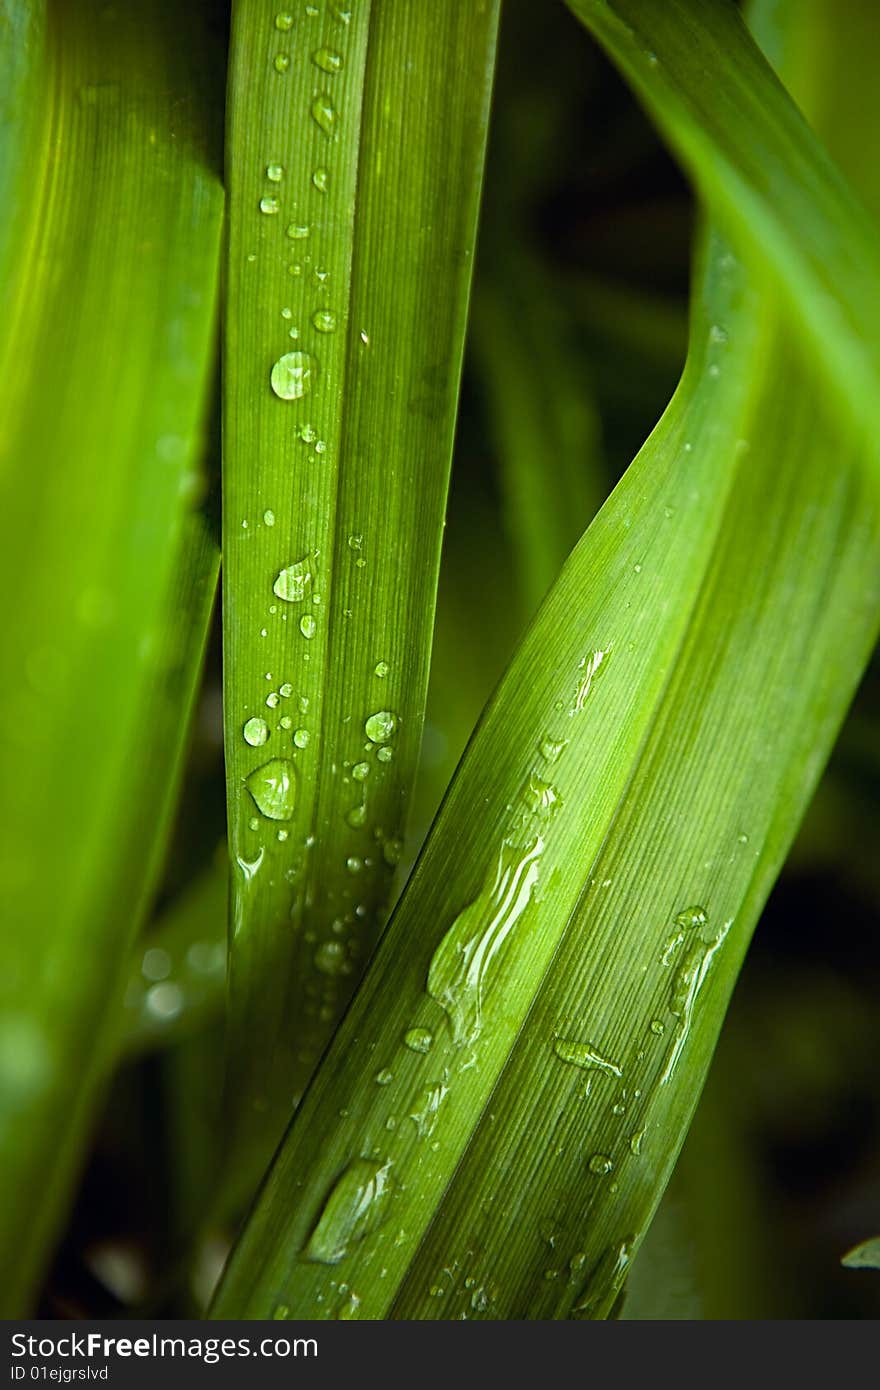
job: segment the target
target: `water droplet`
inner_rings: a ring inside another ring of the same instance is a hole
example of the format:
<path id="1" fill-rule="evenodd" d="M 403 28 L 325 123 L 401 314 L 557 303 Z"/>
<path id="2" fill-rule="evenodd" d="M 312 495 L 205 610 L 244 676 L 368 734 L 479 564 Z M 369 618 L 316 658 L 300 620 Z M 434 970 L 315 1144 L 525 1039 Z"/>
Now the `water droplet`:
<path id="1" fill-rule="evenodd" d="M 573 705 L 569 712 L 570 715 L 580 712 L 584 706 L 600 670 L 610 654 L 610 646 L 605 649 L 596 649 L 589 656 L 584 658 L 580 665 L 583 674 L 579 680 Z"/>
<path id="2" fill-rule="evenodd" d="M 578 1296 L 578 1300 L 572 1309 L 572 1317 L 580 1319 L 598 1319 L 605 1316 L 615 1302 L 629 1267 L 634 1236 L 628 1234 L 623 1240 L 609 1246 L 601 1257 Z"/>
<path id="3" fill-rule="evenodd" d="M 285 1320 L 289 1319 L 291 1315 L 291 1311 L 289 1306 L 285 1304 L 277 1304 L 273 1310 L 272 1316 L 273 1320 Z"/>
<path id="4" fill-rule="evenodd" d="M 314 963 L 317 970 L 326 975 L 336 976 L 343 972 L 346 963 L 344 946 L 339 941 L 326 941 L 319 946 L 314 957 Z"/>
<path id="5" fill-rule="evenodd" d="M 359 1316 L 359 1309 L 361 1302 L 360 1298 L 355 1292 L 351 1292 L 346 1295 L 345 1300 L 336 1313 L 336 1320 L 356 1320 Z"/>
<path id="6" fill-rule="evenodd" d="M 294 562 L 280 571 L 273 584 L 273 591 L 278 597 L 286 602 L 301 602 L 305 598 L 307 588 L 312 580 L 312 574 L 307 556 L 299 561 Z"/>
<path id="7" fill-rule="evenodd" d="M 359 804 L 348 811 L 345 818 L 348 825 L 353 828 L 360 828 L 365 824 L 367 816 L 367 809 L 365 804 Z"/>
<path id="8" fill-rule="evenodd" d="M 294 21 L 293 15 L 288 12 L 279 12 L 275 18 L 275 26 L 277 30 L 284 32 L 288 31 L 293 27 Z"/>
<path id="9" fill-rule="evenodd" d="M 309 354 L 299 351 L 292 351 L 281 356 L 272 367 L 270 375 L 270 383 L 273 391 L 281 400 L 295 400 L 303 398 L 310 391 L 314 372 L 314 361 Z"/>
<path id="10" fill-rule="evenodd" d="M 700 928 L 706 925 L 708 918 L 707 910 L 703 907 L 699 905 L 689 907 L 678 913 L 674 919 L 675 924 L 685 930 Z"/>
<path id="11" fill-rule="evenodd" d="M 662 1021 L 658 1019 L 653 1019 L 650 1024 L 650 1031 L 657 1036 L 662 1036 L 665 1031 L 665 1026 Z"/>
<path id="12" fill-rule="evenodd" d="M 637 1157 L 641 1155 L 641 1148 L 645 1133 L 645 1128 L 633 1134 L 630 1138 L 629 1143 L 630 1150 L 633 1155 Z"/>
<path id="13" fill-rule="evenodd" d="M 386 1068 L 379 1071 L 374 1078 L 377 1085 L 384 1086 L 390 1084 L 393 1079 L 393 1073 Z"/>
<path id="14" fill-rule="evenodd" d="M 312 323 L 316 330 L 322 333 L 329 334 L 335 332 L 337 327 L 337 320 L 335 315 L 327 309 L 320 309 L 315 311 L 312 317 Z"/>
<path id="15" fill-rule="evenodd" d="M 280 726 L 283 730 L 288 731 L 292 728 L 292 724 L 293 722 L 290 716 L 285 715 L 280 718 Z"/>
<path id="16" fill-rule="evenodd" d="M 361 762 L 353 766 L 351 773 L 352 777 L 355 781 L 362 782 L 369 776 L 370 770 L 370 765 L 365 762 Z"/>
<path id="17" fill-rule="evenodd" d="M 141 972 L 145 979 L 153 981 L 159 981 L 166 978 L 171 972 L 173 962 L 169 953 L 162 948 L 152 947 L 145 951 L 142 959 Z"/>
<path id="18" fill-rule="evenodd" d="M 365 330 L 361 330 L 359 335 L 362 342 L 364 346 L 369 346 L 370 342 L 369 336 Z"/>
<path id="19" fill-rule="evenodd" d="M 267 742 L 270 733 L 268 725 L 264 719 L 259 717 L 252 717 L 247 720 L 243 727 L 243 735 L 246 742 L 253 747 L 261 746 Z"/>
<path id="20" fill-rule="evenodd" d="M 280 696 L 286 699 L 292 695 L 293 691 L 293 685 L 289 682 L 285 682 L 279 686 L 279 692 Z"/>
<path id="21" fill-rule="evenodd" d="M 310 614 L 306 614 L 300 620 L 299 627 L 304 638 L 311 640 L 315 635 L 317 627 L 315 618 Z"/>
<path id="22" fill-rule="evenodd" d="M 555 763 L 568 743 L 568 740 L 557 740 L 547 735 L 542 739 L 539 747 L 541 755 L 550 763 Z"/>
<path id="23" fill-rule="evenodd" d="M 286 54 L 278 54 L 274 59 L 273 65 L 275 69 L 279 74 L 283 74 L 287 72 L 290 66 L 290 57 Z"/>
<path id="24" fill-rule="evenodd" d="M 263 516 L 264 524 L 268 527 L 274 526 L 275 522 L 275 517 L 274 512 L 270 510 L 265 510 Z"/>
<path id="25" fill-rule="evenodd" d="M 336 74 L 341 70 L 344 64 L 343 56 L 336 51 L 323 46 L 312 54 L 312 61 L 321 70 L 329 74 Z"/>
<path id="26" fill-rule="evenodd" d="M 265 195 L 260 199 L 259 206 L 261 213 L 268 215 L 276 215 L 279 211 L 280 205 L 278 199 L 271 195 Z"/>
<path id="27" fill-rule="evenodd" d="M 277 708 L 280 702 L 280 695 L 276 692 L 270 692 L 265 701 L 266 705 L 271 709 Z"/>
<path id="28" fill-rule="evenodd" d="M 391 711 L 383 710 L 375 713 L 367 718 L 364 726 L 367 737 L 375 744 L 385 743 L 392 737 L 397 727 L 397 716 Z"/>
<path id="29" fill-rule="evenodd" d="M 296 800 L 296 773 L 293 764 L 286 759 L 276 758 L 251 773 L 246 779 L 246 786 L 261 813 L 269 819 L 287 821 L 293 817 Z"/>
<path id="30" fill-rule="evenodd" d="M 398 839 L 388 839 L 383 845 L 383 858 L 386 864 L 390 867 L 395 867 L 399 862 L 403 848 L 402 841 Z"/>
<path id="31" fill-rule="evenodd" d="M 379 748 L 376 755 L 378 760 L 383 763 L 389 763 L 393 757 L 393 749 L 387 745 Z"/>
<path id="32" fill-rule="evenodd" d="M 336 1182 L 326 1200 L 316 1225 L 302 1254 L 305 1260 L 327 1264 L 338 1264 L 346 1255 L 352 1246 L 374 1230 L 387 1218 L 388 1201 L 391 1194 L 388 1161 L 382 1164 L 360 1157 L 351 1162 Z"/>
<path id="33" fill-rule="evenodd" d="M 326 92 L 319 92 L 311 105 L 311 120 L 327 135 L 332 135 L 336 121 L 336 113 L 334 105 Z"/>
<path id="34" fill-rule="evenodd" d="M 603 1057 L 592 1045 L 588 1044 L 573 1042 L 558 1038 L 554 1041 L 553 1049 L 557 1057 L 565 1062 L 587 1070 L 593 1069 L 598 1070 L 620 1077 L 622 1072 L 619 1066 Z"/>
<path id="35" fill-rule="evenodd" d="M 363 862 L 358 856 L 349 856 L 345 862 L 346 869 L 353 874 L 358 873 L 362 870 Z"/>
<path id="36" fill-rule="evenodd" d="M 540 837 L 526 851 L 504 841 L 495 868 L 485 881 L 479 896 L 458 915 L 444 936 L 431 961 L 426 990 L 446 1011 L 452 1028 L 454 1042 L 458 1045 L 474 1041 L 481 1031 L 483 999 L 493 961 L 528 906 L 537 879 L 544 842 Z"/>
<path id="37" fill-rule="evenodd" d="M 705 981 L 715 955 L 722 945 L 732 924 L 729 920 L 722 927 L 714 940 L 707 942 L 701 938 L 688 948 L 673 981 L 669 1006 L 670 1011 L 679 1021 L 678 1030 L 659 1084 L 667 1084 L 674 1072 L 690 1032 L 697 997 Z"/>
<path id="38" fill-rule="evenodd" d="M 312 178 L 312 183 L 317 190 L 322 193 L 326 193 L 328 187 L 329 177 L 328 171 L 324 167 L 320 167 L 313 171 Z"/>
<path id="39" fill-rule="evenodd" d="M 274 163 L 266 166 L 266 176 L 268 180 L 275 183 L 279 183 L 283 179 L 284 173 L 283 167 L 280 164 Z"/>
<path id="40" fill-rule="evenodd" d="M 417 1027 L 406 1031 L 403 1037 L 403 1041 L 406 1047 L 412 1051 L 421 1054 L 425 1054 L 429 1052 L 433 1044 L 433 1036 L 428 1029 Z"/>
<path id="41" fill-rule="evenodd" d="M 611 1159 L 608 1155 L 597 1153 L 590 1158 L 588 1166 L 590 1171 L 596 1175 L 604 1175 L 613 1170 L 613 1164 Z"/>
<path id="42" fill-rule="evenodd" d="M 148 1013 L 161 1020 L 169 1020 L 178 1016 L 184 1007 L 185 999 L 183 991 L 178 984 L 169 981 L 152 985 L 148 990 L 145 999 L 145 1007 Z"/>
<path id="43" fill-rule="evenodd" d="M 416 1126 L 418 1138 L 430 1137 L 436 1125 L 437 1115 L 441 1104 L 450 1089 L 446 1086 L 439 1083 L 423 1091 L 420 1107 L 409 1115 Z"/>
<path id="44" fill-rule="evenodd" d="M 347 543 L 349 548 L 353 551 L 357 551 L 361 550 L 363 543 L 363 536 L 357 532 L 349 535 Z"/>
<path id="45" fill-rule="evenodd" d="M 301 695 L 298 700 L 298 706 L 300 713 L 305 714 L 307 713 L 310 705 L 309 696 Z"/>

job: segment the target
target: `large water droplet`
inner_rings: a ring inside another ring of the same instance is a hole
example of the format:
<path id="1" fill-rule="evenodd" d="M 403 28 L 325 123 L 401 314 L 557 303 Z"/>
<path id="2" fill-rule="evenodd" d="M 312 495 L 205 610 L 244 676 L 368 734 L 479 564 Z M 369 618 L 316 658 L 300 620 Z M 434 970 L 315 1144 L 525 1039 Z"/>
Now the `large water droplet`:
<path id="1" fill-rule="evenodd" d="M 556 1056 L 565 1062 L 587 1070 L 592 1069 L 599 1070 L 618 1077 L 622 1075 L 621 1068 L 616 1064 L 606 1059 L 590 1044 L 574 1042 L 562 1039 L 555 1039 L 553 1046 Z"/>
<path id="2" fill-rule="evenodd" d="M 311 107 L 311 116 L 320 129 L 328 136 L 332 135 L 337 117 L 331 98 L 326 94 L 322 93 L 315 98 Z"/>
<path id="3" fill-rule="evenodd" d="M 326 1200 L 316 1225 L 302 1254 L 305 1260 L 327 1264 L 336 1264 L 343 1259 L 351 1247 L 380 1225 L 387 1217 L 388 1200 L 391 1194 L 388 1163 L 381 1164 L 365 1158 L 356 1158 L 348 1166 L 336 1182 Z"/>
<path id="4" fill-rule="evenodd" d="M 429 1052 L 433 1044 L 433 1036 L 428 1029 L 417 1027 L 407 1030 L 403 1037 L 403 1041 L 406 1047 L 415 1053 L 425 1054 Z"/>
<path id="5" fill-rule="evenodd" d="M 287 821 L 293 817 L 296 801 L 296 773 L 293 763 L 285 759 L 275 758 L 251 773 L 246 780 L 246 785 L 259 810 L 269 819 Z"/>
<path id="6" fill-rule="evenodd" d="M 275 183 L 279 183 L 283 179 L 284 173 L 283 165 L 273 163 L 266 166 L 266 176 L 268 180 Z"/>
<path id="7" fill-rule="evenodd" d="M 337 320 L 335 315 L 331 311 L 324 309 L 320 309 L 315 311 L 312 317 L 312 323 L 316 330 L 322 333 L 329 334 L 335 332 L 337 327 Z"/>
<path id="8" fill-rule="evenodd" d="M 364 726 L 367 737 L 375 744 L 381 744 L 387 742 L 393 735 L 397 727 L 397 716 L 391 711 L 383 710 L 375 713 L 367 718 Z"/>
<path id="9" fill-rule="evenodd" d="M 243 735 L 246 742 L 253 747 L 257 747 L 266 743 L 269 737 L 269 727 L 265 720 L 259 717 L 252 717 L 246 721 L 243 727 Z"/>
<path id="10" fill-rule="evenodd" d="M 308 745 L 310 741 L 310 735 L 308 729 L 304 728 L 298 728 L 294 733 L 292 739 L 293 743 L 300 749 L 305 749 Z"/>
<path id="11" fill-rule="evenodd" d="M 313 578 L 308 558 L 306 557 L 301 560 L 292 563 L 280 571 L 273 584 L 273 591 L 278 597 L 287 602 L 301 602 L 305 598 L 307 588 Z"/>
<path id="12" fill-rule="evenodd" d="M 280 206 L 278 199 L 274 196 L 270 195 L 266 195 L 260 198 L 259 206 L 261 213 L 269 215 L 275 215 L 279 212 Z"/>
<path id="13" fill-rule="evenodd" d="M 272 367 L 270 374 L 270 383 L 273 391 L 281 400 L 295 400 L 303 398 L 310 391 L 314 372 L 314 361 L 310 355 L 301 351 L 292 351 L 281 356 Z"/>
<path id="14" fill-rule="evenodd" d="M 451 1024 L 455 1043 L 459 1045 L 474 1041 L 480 1032 L 484 994 L 492 965 L 498 953 L 528 906 L 538 876 L 539 860 L 545 847 L 540 836 L 526 851 L 505 841 L 502 845 L 494 872 L 487 878 L 477 899 L 460 913 L 444 936 L 431 961 L 426 990 L 445 1009 Z"/>
<path id="15" fill-rule="evenodd" d="M 707 942 L 701 938 L 687 949 L 673 980 L 669 1006 L 670 1011 L 679 1021 L 675 1039 L 659 1084 L 666 1084 L 673 1075 L 690 1032 L 696 1001 L 708 974 L 715 955 L 722 945 L 732 924 L 729 920 L 721 928 L 714 940 Z"/>
<path id="16" fill-rule="evenodd" d="M 341 70 L 344 64 L 343 56 L 338 52 L 327 47 L 321 47 L 312 54 L 312 61 L 321 70 L 329 74 L 336 74 Z"/>

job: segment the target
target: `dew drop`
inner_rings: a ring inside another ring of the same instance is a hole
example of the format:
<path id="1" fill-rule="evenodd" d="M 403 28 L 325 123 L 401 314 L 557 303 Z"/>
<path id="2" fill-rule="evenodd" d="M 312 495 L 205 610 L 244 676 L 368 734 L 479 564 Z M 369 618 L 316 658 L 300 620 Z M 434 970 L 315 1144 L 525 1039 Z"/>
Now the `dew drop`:
<path id="1" fill-rule="evenodd" d="M 280 206 L 279 201 L 275 196 L 269 195 L 265 195 L 260 199 L 259 206 L 261 213 L 268 215 L 276 215 L 279 211 Z"/>
<path id="2" fill-rule="evenodd" d="M 675 924 L 685 930 L 704 927 L 709 919 L 706 909 L 702 906 L 696 905 L 687 908 L 677 914 L 674 919 Z"/>
<path id="3" fill-rule="evenodd" d="M 278 597 L 286 602 L 301 602 L 305 597 L 307 588 L 313 579 L 308 559 L 304 558 L 291 564 L 280 571 L 273 584 L 273 591 Z"/>
<path id="4" fill-rule="evenodd" d="M 539 836 L 527 850 L 503 841 L 496 863 L 486 878 L 478 897 L 460 912 L 446 932 L 432 958 L 427 981 L 427 993 L 446 1010 L 456 1045 L 473 1042 L 481 1033 L 483 1000 L 496 957 L 528 907 L 539 872 L 539 861 L 545 844 Z"/>
<path id="5" fill-rule="evenodd" d="M 263 516 L 264 524 L 268 527 L 274 526 L 275 522 L 275 517 L 274 512 L 270 510 L 265 510 Z"/>
<path id="6" fill-rule="evenodd" d="M 374 674 L 377 678 L 382 679 L 386 678 L 389 673 L 390 667 L 387 661 L 382 660 L 378 662 L 374 668 Z"/>
<path id="7" fill-rule="evenodd" d="M 329 175 L 326 168 L 320 167 L 313 171 L 312 178 L 312 183 L 317 190 L 322 193 L 326 193 L 328 187 Z"/>
<path id="8" fill-rule="evenodd" d="M 608 1155 L 597 1153 L 590 1158 L 588 1166 L 590 1171 L 596 1175 L 602 1176 L 612 1171 L 613 1165 L 612 1161 Z"/>
<path id="9" fill-rule="evenodd" d="M 393 749 L 387 745 L 379 748 L 376 755 L 378 760 L 383 763 L 388 763 L 392 761 L 393 755 Z"/>
<path id="10" fill-rule="evenodd" d="M 429 1052 L 433 1044 L 433 1036 L 429 1030 L 417 1027 L 407 1030 L 403 1037 L 403 1042 L 408 1049 L 419 1054 L 425 1054 Z"/>
<path id="11" fill-rule="evenodd" d="M 368 717 L 364 726 L 367 737 L 375 744 L 381 744 L 387 742 L 395 733 L 397 726 L 397 716 L 391 711 L 383 710 L 375 713 Z"/>
<path id="12" fill-rule="evenodd" d="M 558 740 L 546 735 L 541 741 L 539 748 L 541 754 L 549 763 L 555 763 L 567 745 L 568 740 Z"/>
<path id="13" fill-rule="evenodd" d="M 370 770 L 370 765 L 366 762 L 361 762 L 353 766 L 351 773 L 352 777 L 355 781 L 362 782 L 369 776 Z"/>
<path id="14" fill-rule="evenodd" d="M 387 1069 L 382 1069 L 376 1074 L 374 1079 L 376 1083 L 381 1086 L 385 1086 L 391 1083 L 393 1079 L 393 1073 Z"/>
<path id="15" fill-rule="evenodd" d="M 293 686 L 289 681 L 284 683 L 279 686 L 279 694 L 286 699 L 292 695 L 293 691 Z"/>
<path id="16" fill-rule="evenodd" d="M 335 315 L 327 309 L 320 309 L 315 311 L 312 317 L 312 323 L 317 331 L 326 334 L 330 334 L 336 331 L 337 325 L 337 320 Z"/>
<path id="17" fill-rule="evenodd" d="M 325 135 L 332 136 L 337 118 L 335 109 L 329 95 L 321 93 L 313 101 L 311 108 L 312 118 Z"/>
<path id="18" fill-rule="evenodd" d="M 275 25 L 276 29 L 282 32 L 287 32 L 293 27 L 294 21 L 293 15 L 288 12 L 279 12 L 275 18 Z"/>
<path id="19" fill-rule="evenodd" d="M 290 66 L 290 57 L 286 54 L 278 54 L 274 59 L 273 65 L 275 69 L 279 74 L 283 74 L 287 72 Z"/>
<path id="20" fill-rule="evenodd" d="M 299 625 L 302 635 L 307 639 L 312 639 L 316 632 L 317 626 L 315 618 L 310 614 L 306 614 L 301 617 Z"/>
<path id="21" fill-rule="evenodd" d="M 276 709 L 280 702 L 280 695 L 276 692 L 270 692 L 265 701 L 266 705 L 271 709 Z"/>
<path id="22" fill-rule="evenodd" d="M 348 1165 L 329 1193 L 314 1229 L 302 1254 L 305 1260 L 327 1264 L 338 1264 L 346 1255 L 352 1246 L 378 1227 L 387 1217 L 388 1200 L 391 1194 L 388 1163 L 380 1164 L 370 1159 L 356 1158 Z"/>
<path id="23" fill-rule="evenodd" d="M 388 839 L 383 845 L 383 858 L 386 864 L 390 867 L 394 867 L 399 863 L 403 847 L 402 842 L 398 839 Z"/>
<path id="24" fill-rule="evenodd" d="M 269 737 L 269 728 L 265 720 L 260 717 L 252 717 L 247 720 L 243 727 L 243 735 L 246 742 L 253 747 L 261 746 L 266 743 Z"/>
<path id="25" fill-rule="evenodd" d="M 350 873 L 355 874 L 360 872 L 363 866 L 363 862 L 358 856 L 351 856 L 346 859 L 345 864 L 346 868 Z"/>
<path id="26" fill-rule="evenodd" d="M 326 47 L 321 47 L 312 54 L 312 62 L 320 69 L 329 74 L 336 74 L 341 70 L 344 64 L 343 56 L 336 51 Z"/>
<path id="27" fill-rule="evenodd" d="M 269 819 L 287 821 L 293 817 L 296 801 L 296 773 L 293 764 L 286 759 L 276 758 L 257 769 L 246 778 L 246 786 L 261 813 Z"/>
<path id="28" fill-rule="evenodd" d="M 284 168 L 279 164 L 273 163 L 266 166 L 266 176 L 269 181 L 276 183 L 280 183 L 284 175 Z"/>
<path id="29" fill-rule="evenodd" d="M 272 367 L 270 374 L 270 383 L 273 391 L 281 400 L 297 400 L 307 395 L 311 388 L 314 363 L 309 354 L 299 351 L 292 351 L 281 356 Z"/>
<path id="30" fill-rule="evenodd" d="M 365 804 L 359 804 L 348 811 L 345 818 L 348 825 L 353 828 L 360 828 L 365 824 L 367 816 L 367 809 Z"/>
<path id="31" fill-rule="evenodd" d="M 618 1077 L 622 1075 L 621 1067 L 603 1057 L 592 1045 L 583 1043 L 573 1042 L 558 1038 L 554 1041 L 553 1049 L 557 1057 L 565 1062 L 587 1070 L 593 1069 L 602 1071 Z"/>
<path id="32" fill-rule="evenodd" d="M 292 740 L 297 748 L 304 749 L 308 746 L 310 739 L 310 735 L 308 730 L 304 728 L 299 728 L 294 732 Z"/>
<path id="33" fill-rule="evenodd" d="M 343 944 L 337 941 L 326 941 L 319 946 L 314 957 L 314 963 L 317 970 L 326 975 L 336 976 L 343 972 L 345 964 L 345 950 Z"/>

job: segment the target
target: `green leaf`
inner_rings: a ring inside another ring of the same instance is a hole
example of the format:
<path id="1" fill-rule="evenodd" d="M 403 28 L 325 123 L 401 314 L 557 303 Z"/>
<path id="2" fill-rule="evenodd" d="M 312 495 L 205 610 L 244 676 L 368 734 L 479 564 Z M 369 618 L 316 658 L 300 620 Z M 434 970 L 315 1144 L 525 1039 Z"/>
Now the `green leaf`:
<path id="1" fill-rule="evenodd" d="M 245 1138 L 266 1159 L 351 993 L 383 919 L 418 757 L 484 145 L 498 3 L 412 5 L 402 0 L 306 15 L 291 26 L 273 3 L 239 0 L 233 15 L 228 170 L 230 209 L 224 412 L 225 602 L 225 711 L 232 892 L 230 1089 Z"/>
<path id="2" fill-rule="evenodd" d="M 874 1237 L 859 1244 L 847 1252 L 841 1259 L 841 1264 L 848 1268 L 857 1269 L 868 1268 L 876 1270 L 880 1268 L 880 1237 Z"/>
<path id="3" fill-rule="evenodd" d="M 854 203 L 726 5 L 638 5 L 644 20 L 639 75 L 677 137 L 685 125 L 680 109 L 699 67 L 704 108 L 688 115 L 688 150 L 705 192 L 738 229 L 747 270 L 719 234 L 712 234 L 694 298 L 689 357 L 681 385 L 661 422 L 566 564 L 487 710 L 365 979 L 293 1122 L 229 1265 L 213 1311 L 220 1317 L 595 1318 L 610 1314 L 685 1136 L 742 956 L 878 632 L 880 506 L 866 466 L 865 427 L 870 401 L 841 409 L 840 373 L 852 371 L 857 389 L 872 377 L 877 329 L 848 233 L 873 265 L 877 247 Z M 768 160 L 765 201 L 726 177 L 732 156 L 748 163 L 748 141 Z M 815 292 L 827 273 L 815 248 L 830 231 L 830 208 L 838 215 L 835 300 Z M 730 50 L 735 56 L 744 141 L 730 134 Z M 333 1264 L 308 1258 L 333 1226 Z M 368 1162 L 375 1176 L 354 1189 L 350 1175 Z M 611 10 L 584 7 L 604 33 Z M 833 331 L 827 360 L 814 350 Z M 803 187 L 792 193 L 789 158 Z"/>
<path id="4" fill-rule="evenodd" d="M 0 672 L 3 703 L 0 826 L 4 904 L 0 1030 L 0 1283 L 7 1317 L 25 1309 L 76 1173 L 99 1082 L 112 1050 L 118 982 L 159 866 L 217 572 L 217 548 L 202 519 L 189 515 L 198 490 L 202 415 L 211 367 L 222 197 L 212 165 L 203 60 L 211 45 L 202 14 L 159 2 L 124 8 L 86 0 L 75 6 L 7 4 L 4 91 L 13 119 L 3 136 L 4 224 L 0 253 L 4 299 L 0 348 L 5 398 L 0 453 L 0 514 L 4 521 L 0 584 L 7 595 Z"/>
<path id="5" fill-rule="evenodd" d="M 799 328 L 806 334 L 838 395 L 838 406 L 853 413 L 855 423 L 876 436 L 880 415 L 880 253 L 874 224 L 773 73 L 731 0 L 566 0 L 570 8 L 592 30 L 635 89 L 684 164 L 713 213 L 752 265 L 771 271 Z M 876 468 L 876 445 L 866 458 Z"/>

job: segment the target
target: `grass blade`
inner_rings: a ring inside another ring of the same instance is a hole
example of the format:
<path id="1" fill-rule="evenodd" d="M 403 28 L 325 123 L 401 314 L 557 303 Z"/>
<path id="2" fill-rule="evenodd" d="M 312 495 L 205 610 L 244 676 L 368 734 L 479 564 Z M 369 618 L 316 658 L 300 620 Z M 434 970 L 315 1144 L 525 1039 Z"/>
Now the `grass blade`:
<path id="1" fill-rule="evenodd" d="M 3 164 L 13 181 L 3 263 L 5 307 L 0 353 L 6 397 L 0 452 L 3 588 L 17 599 L 6 611 L 0 675 L 4 706 L 0 815 L 3 887 L 0 1150 L 4 1179 L 0 1208 L 0 1284 L 5 1315 L 24 1309 L 70 1187 L 111 1041 L 112 1001 L 158 865 L 217 571 L 217 547 L 198 519 L 189 520 L 210 370 L 222 201 L 211 163 L 206 91 L 194 55 L 211 45 L 202 14 L 159 3 L 111 9 L 90 0 L 77 6 L 7 5 L 15 33 L 24 22 L 43 36 L 39 59 L 23 84 L 9 89 L 16 113 L 28 101 L 26 127 L 6 137 L 22 143 Z M 15 53 L 26 62 L 30 38 Z"/>
<path id="2" fill-rule="evenodd" d="M 273 5 L 240 0 L 234 11 L 230 97 L 230 221 L 225 380 L 225 702 L 232 896 L 229 1087 L 248 1137 L 264 1152 L 275 1142 L 353 988 L 383 916 L 418 756 L 492 68 L 497 3 L 412 5 L 395 0 L 288 21 Z"/>
<path id="3" fill-rule="evenodd" d="M 454 1318 L 605 1317 L 611 1311 L 683 1140 L 746 945 L 877 635 L 879 504 L 868 475 L 861 404 L 843 411 L 826 364 L 809 351 L 835 319 L 832 370 L 874 371 L 863 351 L 878 326 L 855 338 L 811 289 L 793 315 L 790 306 L 815 271 L 810 238 L 827 228 L 829 188 L 848 230 L 850 199 L 761 64 L 749 58 L 743 102 L 759 149 L 774 144 L 779 120 L 811 163 L 803 242 L 792 259 L 761 254 L 747 272 L 716 233 L 695 300 L 689 357 L 680 388 L 655 432 L 566 565 L 488 708 L 366 978 L 291 1127 L 232 1260 L 214 1308 L 218 1316 Z M 647 6 L 673 53 L 686 50 L 694 5 Z M 837 287 L 846 310 L 870 319 L 859 268 Z M 716 36 L 698 58 L 724 86 L 725 61 Z M 732 11 L 708 5 L 725 38 Z M 765 228 L 766 208 L 751 226 L 747 246 Z M 704 177 L 724 213 L 731 199 Z M 792 244 L 802 229 L 792 220 L 782 230 Z"/>
<path id="4" fill-rule="evenodd" d="M 766 267 L 775 275 L 796 322 L 808 336 L 839 396 L 839 404 L 876 436 L 880 406 L 880 256 L 875 225 L 807 125 L 748 32 L 737 8 L 726 0 L 567 0 L 572 11 L 589 27 L 630 82 L 681 159 L 717 219 L 753 265 Z"/>

